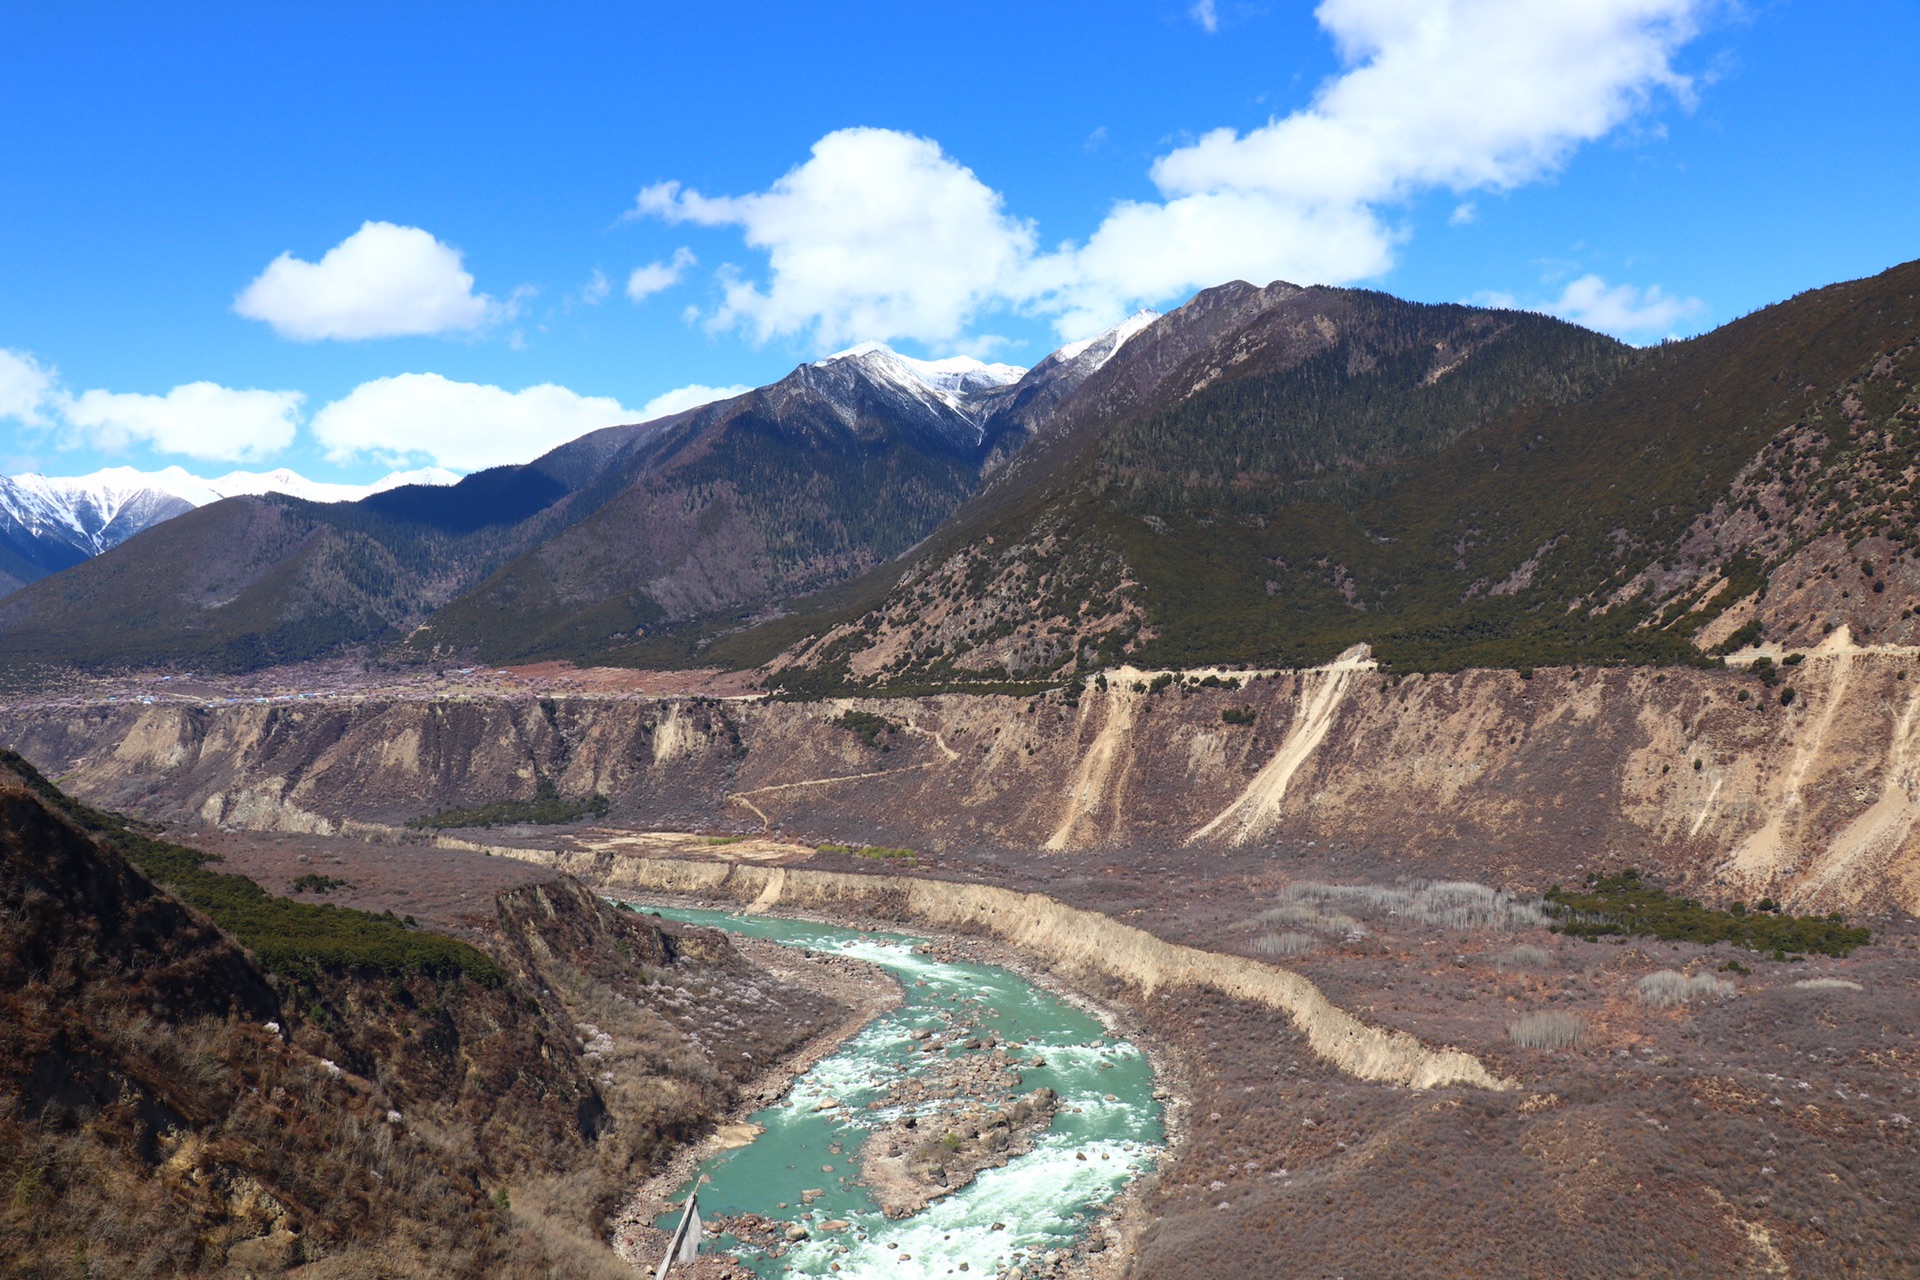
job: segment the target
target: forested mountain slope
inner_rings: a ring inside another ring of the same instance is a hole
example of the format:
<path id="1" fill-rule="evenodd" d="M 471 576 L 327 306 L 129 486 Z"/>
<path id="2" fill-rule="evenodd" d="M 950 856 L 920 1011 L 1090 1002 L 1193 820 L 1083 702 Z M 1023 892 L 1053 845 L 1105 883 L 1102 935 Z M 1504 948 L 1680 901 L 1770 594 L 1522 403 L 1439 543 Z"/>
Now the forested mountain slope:
<path id="1" fill-rule="evenodd" d="M 1559 662 L 1691 661 L 1752 619 L 1740 636 L 1805 643 L 1844 623 L 1858 635 L 1908 637 L 1913 583 L 1895 593 L 1912 524 L 1910 463 L 1920 435 L 1915 341 L 1920 340 L 1920 265 L 1908 264 L 1873 278 L 1810 292 L 1694 339 L 1635 352 L 1545 318 L 1410 304 L 1356 291 L 1304 289 L 1258 312 L 1258 323 L 1223 327 L 1144 397 L 1061 437 L 1050 466 L 1016 492 L 989 493 L 961 513 L 869 606 L 818 618 L 814 639 L 786 655 L 779 680 L 798 690 L 1054 678 L 1129 657 L 1140 664 L 1313 664 L 1364 641 L 1390 666 L 1436 669 Z M 1171 314 L 1128 348 L 1137 362 L 1186 312 Z M 1074 407 L 1089 411 L 1099 388 L 1091 378 Z"/>

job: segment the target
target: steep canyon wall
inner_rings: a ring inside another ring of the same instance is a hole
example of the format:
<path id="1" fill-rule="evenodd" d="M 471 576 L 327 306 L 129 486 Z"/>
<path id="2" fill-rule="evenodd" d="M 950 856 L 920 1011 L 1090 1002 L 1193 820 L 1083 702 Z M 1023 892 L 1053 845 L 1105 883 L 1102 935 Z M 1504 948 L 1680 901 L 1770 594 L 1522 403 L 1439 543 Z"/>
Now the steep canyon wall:
<path id="1" fill-rule="evenodd" d="M 18 700 L 0 707 L 0 738 L 92 801 L 168 819 L 258 829 L 384 834 L 422 814 L 534 794 L 544 781 L 565 797 L 603 793 L 613 804 L 605 823 L 632 828 L 742 830 L 771 826 L 796 838 L 902 844 L 933 851 L 1015 849 L 1107 863 L 1168 852 L 1283 856 L 1312 842 L 1370 856 L 1407 875 L 1471 874 L 1525 887 L 1628 864 L 1657 870 L 1711 899 L 1771 895 L 1803 909 L 1920 908 L 1920 650 L 1855 648 L 1841 634 L 1769 683 L 1748 669 L 1567 669 L 1392 677 L 1353 653 L 1327 669 L 1263 674 L 1239 688 L 1152 687 L 1149 673 L 1122 672 L 1077 698 L 955 695 L 909 700 L 804 703 L 632 698 L 299 699 L 225 704 Z M 851 709 L 886 718 L 892 727 L 864 732 L 835 722 Z"/>

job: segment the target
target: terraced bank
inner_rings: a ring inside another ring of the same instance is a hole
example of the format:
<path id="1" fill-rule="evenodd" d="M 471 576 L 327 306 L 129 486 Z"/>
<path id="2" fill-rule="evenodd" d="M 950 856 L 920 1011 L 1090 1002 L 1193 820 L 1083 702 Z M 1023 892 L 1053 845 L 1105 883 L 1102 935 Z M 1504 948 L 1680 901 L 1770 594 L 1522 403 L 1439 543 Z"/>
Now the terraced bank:
<path id="1" fill-rule="evenodd" d="M 504 849 L 498 851 L 553 865 L 609 892 L 672 893 L 740 903 L 761 911 L 778 907 L 818 912 L 841 918 L 878 917 L 997 939 L 1042 962 L 1074 972 L 1118 979 L 1148 995 L 1173 987 L 1205 987 L 1283 1012 L 1306 1036 L 1312 1052 L 1355 1078 L 1423 1088 L 1462 1085 L 1498 1090 L 1510 1087 L 1469 1052 L 1428 1047 L 1412 1036 L 1371 1026 L 1336 1006 L 1307 978 L 1274 965 L 1171 943 L 1095 912 L 1068 907 L 1041 894 L 1023 894 L 990 886 L 901 876 L 866 875 L 700 861 Z"/>

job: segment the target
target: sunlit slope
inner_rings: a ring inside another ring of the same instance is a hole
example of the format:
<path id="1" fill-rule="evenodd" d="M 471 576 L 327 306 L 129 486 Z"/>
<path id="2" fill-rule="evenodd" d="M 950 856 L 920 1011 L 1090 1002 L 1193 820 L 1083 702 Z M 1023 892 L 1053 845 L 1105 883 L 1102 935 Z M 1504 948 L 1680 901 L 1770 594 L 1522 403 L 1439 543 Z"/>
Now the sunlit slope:
<path id="1" fill-rule="evenodd" d="M 814 642 L 789 655 L 783 680 L 796 689 L 1053 678 L 1128 658 L 1149 665 L 1316 663 L 1364 641 L 1389 665 L 1447 669 L 1478 665 L 1696 660 L 1722 609 L 1764 610 L 1770 568 L 1798 581 L 1805 555 L 1892 557 L 1913 525 L 1903 472 L 1920 435 L 1911 383 L 1920 317 L 1920 266 L 1908 264 L 1873 278 L 1810 292 L 1694 339 L 1635 353 L 1546 318 L 1407 304 L 1354 291 L 1304 290 L 1254 331 L 1219 334 L 1139 409 L 1085 428 L 1083 442 L 1018 495 L 989 495 L 962 514 L 866 613 L 821 619 Z M 1886 635 L 1901 597 L 1880 590 L 1872 624 Z M 1844 608 L 1818 626 L 1849 620 Z"/>

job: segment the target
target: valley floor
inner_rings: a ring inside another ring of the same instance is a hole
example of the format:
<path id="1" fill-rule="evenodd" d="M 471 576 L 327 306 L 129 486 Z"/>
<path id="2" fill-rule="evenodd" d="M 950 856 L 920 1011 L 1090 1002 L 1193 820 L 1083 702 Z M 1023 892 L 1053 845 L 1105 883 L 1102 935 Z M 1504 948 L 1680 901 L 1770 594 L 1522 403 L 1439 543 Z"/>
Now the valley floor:
<path id="1" fill-rule="evenodd" d="M 1920 688 L 1913 650 L 1857 647 L 1841 632 L 1796 664 L 1765 669 L 1601 669 L 1396 676 L 1353 662 L 1231 684 L 1138 681 L 1066 694 L 802 703 L 580 688 L 541 695 L 417 684 L 388 694 L 303 689 L 297 672 L 249 686 L 139 694 L 42 693 L 0 704 L 0 735 L 88 800 L 164 820 L 278 892 L 309 873 L 345 880 L 327 898 L 461 931 L 472 904 L 552 863 L 610 891 L 697 890 L 712 902 L 969 932 L 998 927 L 951 914 L 968 901 L 1078 922 L 1047 936 L 994 935 L 1060 981 L 1139 1020 L 1140 1033 L 1187 1082 L 1193 1136 L 1141 1198 L 1132 1276 L 1868 1276 L 1920 1273 L 1920 927 Z M 1529 893 L 1630 867 L 1715 907 L 1772 896 L 1804 913 L 1842 910 L 1875 938 L 1844 958 L 1773 959 L 1732 946 L 1564 936 L 1492 891 Z M 567 797 L 606 796 L 610 811 L 583 824 L 433 831 L 407 823 L 535 790 L 542 778 Z M 1480 882 L 1492 907 L 1453 914 L 1407 897 L 1435 879 Z M 1135 961 L 1184 947 L 1159 979 Z M 1377 1062 L 1450 1062 L 1426 1077 Z"/>
<path id="2" fill-rule="evenodd" d="M 1392 868 L 1358 849 L 1318 842 L 1256 854 L 1145 853 L 1100 860 L 1042 855 L 950 858 L 907 875 L 1033 892 L 1214 954 L 1253 958 L 1300 972 L 1362 1023 L 1472 1052 L 1509 1088 L 1416 1088 L 1359 1077 L 1328 1062 L 1293 1018 L 1205 983 L 1149 991 L 1102 973 L 1026 955 L 1026 962 L 1127 1013 L 1188 1084 L 1194 1133 L 1142 1197 L 1132 1253 L 1135 1276 L 1249 1273 L 1358 1276 L 1893 1275 L 1918 1267 L 1920 1151 L 1910 1120 L 1920 1108 L 1920 930 L 1894 927 L 1848 958 L 1777 962 L 1726 946 L 1577 940 L 1531 925 L 1455 929 L 1353 908 L 1304 910 L 1288 885 L 1379 883 Z M 364 874 L 399 910 L 425 886 L 368 874 L 419 858 L 420 881 L 496 874 L 542 860 L 537 838 L 498 855 L 303 837 L 267 838 L 253 855 L 234 837 L 236 866 L 281 864 L 295 843 L 348 879 Z M 874 870 L 849 855 L 815 854 L 799 845 L 710 846 L 697 834 L 588 837 L 612 880 L 644 858 L 858 875 Z M 1728 988 L 1671 1008 L 1646 1003 L 1635 984 L 1663 970 L 1703 976 Z M 1523 1048 L 1510 1029 L 1544 1013 L 1573 1020 L 1581 1039 L 1560 1048 Z M 841 923 L 908 922 L 885 894 L 845 906 Z M 1295 955 L 1269 954 L 1280 935 Z"/>

